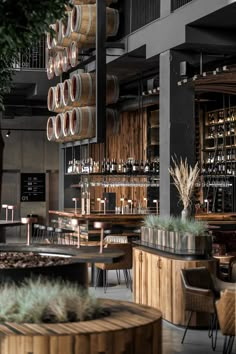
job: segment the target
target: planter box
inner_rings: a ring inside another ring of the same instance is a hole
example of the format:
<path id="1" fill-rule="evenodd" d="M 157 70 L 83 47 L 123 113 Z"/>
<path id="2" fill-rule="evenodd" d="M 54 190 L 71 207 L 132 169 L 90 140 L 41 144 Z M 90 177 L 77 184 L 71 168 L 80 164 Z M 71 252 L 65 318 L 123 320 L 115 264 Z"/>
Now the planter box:
<path id="1" fill-rule="evenodd" d="M 212 236 L 194 236 L 190 234 L 182 234 L 170 231 L 166 231 L 147 227 L 141 227 L 141 241 L 147 243 L 151 247 L 155 248 L 159 248 L 165 251 L 172 253 L 191 255 L 211 255 L 212 249 Z"/>
<path id="2" fill-rule="evenodd" d="M 161 336 L 162 332 L 161 315 L 159 310 L 152 308 L 127 302 L 111 300 L 100 300 L 111 313 L 109 316 L 91 321 L 53 324 L 21 324 L 9 323 L 0 325 L 0 354 L 95 354 L 99 353 L 108 354 L 143 354 L 162 354 L 162 340 Z"/>

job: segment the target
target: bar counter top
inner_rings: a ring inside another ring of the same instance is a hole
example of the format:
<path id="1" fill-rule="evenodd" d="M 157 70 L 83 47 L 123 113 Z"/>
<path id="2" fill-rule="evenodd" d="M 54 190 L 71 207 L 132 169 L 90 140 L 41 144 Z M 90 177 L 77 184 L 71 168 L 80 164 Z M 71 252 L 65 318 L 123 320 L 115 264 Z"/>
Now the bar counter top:
<path id="1" fill-rule="evenodd" d="M 207 221 L 210 225 L 211 223 L 216 225 L 219 224 L 223 225 L 230 224 L 236 224 L 236 213 L 201 213 L 203 214 L 199 214 L 195 215 L 195 219 L 205 221 Z"/>
<path id="2" fill-rule="evenodd" d="M 98 214 L 94 213 L 94 214 L 83 214 L 65 211 L 61 211 L 49 210 L 49 214 L 51 214 L 64 217 L 74 218 L 91 221 L 93 220 L 102 221 L 123 221 L 140 221 L 140 222 L 145 219 L 146 214 L 102 214 L 104 213 Z"/>

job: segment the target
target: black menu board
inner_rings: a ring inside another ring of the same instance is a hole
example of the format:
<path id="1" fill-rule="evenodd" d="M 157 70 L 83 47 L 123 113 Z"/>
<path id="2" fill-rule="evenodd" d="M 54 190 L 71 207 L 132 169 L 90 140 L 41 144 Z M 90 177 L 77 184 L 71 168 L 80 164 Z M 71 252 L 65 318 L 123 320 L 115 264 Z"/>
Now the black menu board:
<path id="1" fill-rule="evenodd" d="M 21 176 L 21 200 L 22 202 L 33 201 L 45 201 L 45 174 L 43 173 L 22 173 Z"/>

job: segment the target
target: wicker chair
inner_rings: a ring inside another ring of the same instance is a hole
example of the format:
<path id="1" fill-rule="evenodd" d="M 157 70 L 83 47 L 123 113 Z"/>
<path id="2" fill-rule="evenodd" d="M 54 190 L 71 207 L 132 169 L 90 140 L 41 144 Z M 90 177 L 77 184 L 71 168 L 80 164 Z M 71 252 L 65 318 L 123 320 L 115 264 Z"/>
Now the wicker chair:
<path id="1" fill-rule="evenodd" d="M 229 290 L 225 290 L 222 294 L 220 299 L 216 302 L 216 306 L 220 328 L 222 333 L 225 337 L 224 345 L 223 350 L 223 354 L 231 354 L 234 341 L 234 340 L 236 333 L 236 328 L 235 324 L 236 318 L 235 313 L 236 291 Z"/>
<path id="2" fill-rule="evenodd" d="M 123 270 L 124 274 L 124 278 L 126 283 L 127 288 L 130 288 L 132 292 L 132 282 L 131 278 L 130 269 L 132 269 L 132 244 L 130 243 L 108 243 L 105 247 L 109 248 L 113 248 L 122 251 L 124 251 L 124 255 L 119 262 L 114 263 L 110 264 L 100 263 L 95 263 L 95 266 L 98 268 L 95 288 L 97 285 L 101 270 L 102 272 L 103 270 L 103 282 L 104 292 L 106 292 L 108 285 L 108 271 L 111 270 L 116 270 L 117 277 L 118 281 L 118 284 L 120 284 L 120 270 Z"/>
<path id="3" fill-rule="evenodd" d="M 215 301 L 219 296 L 219 292 L 215 288 L 211 275 L 207 268 L 203 267 L 188 269 L 182 269 L 181 273 L 183 288 L 185 308 L 185 311 L 190 311 L 189 317 L 184 333 L 181 343 L 183 343 L 188 329 L 193 312 L 209 313 L 211 315 L 211 319 L 208 334 L 212 341 L 212 348 L 214 351 L 216 347 L 217 335 L 217 318 L 215 305 Z M 216 330 L 214 336 L 214 329 Z"/>

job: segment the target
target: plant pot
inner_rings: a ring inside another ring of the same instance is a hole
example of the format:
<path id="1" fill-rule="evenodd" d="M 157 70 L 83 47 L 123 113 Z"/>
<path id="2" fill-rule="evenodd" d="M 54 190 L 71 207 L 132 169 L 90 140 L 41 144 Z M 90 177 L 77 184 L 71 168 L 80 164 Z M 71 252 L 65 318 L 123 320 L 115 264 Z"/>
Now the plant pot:
<path id="1" fill-rule="evenodd" d="M 25 323 L 19 324 L 13 323 L 1 324 L 0 335 L 0 341 L 1 353 L 8 354 L 23 354 L 27 353 L 48 354 L 64 353 L 69 354 L 94 354 L 101 353 L 108 354 L 112 353 L 135 354 L 140 354 L 140 344 L 145 345 L 145 354 L 161 354 L 162 350 L 161 337 L 162 328 L 161 319 L 161 313 L 156 309 L 132 303 L 121 301 L 100 299 L 100 300 L 110 313 L 110 315 L 103 318 L 87 321 L 53 324 L 37 324 Z"/>

